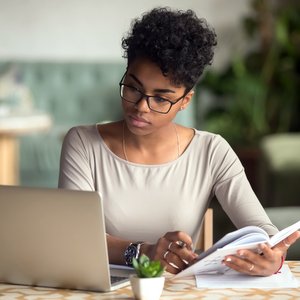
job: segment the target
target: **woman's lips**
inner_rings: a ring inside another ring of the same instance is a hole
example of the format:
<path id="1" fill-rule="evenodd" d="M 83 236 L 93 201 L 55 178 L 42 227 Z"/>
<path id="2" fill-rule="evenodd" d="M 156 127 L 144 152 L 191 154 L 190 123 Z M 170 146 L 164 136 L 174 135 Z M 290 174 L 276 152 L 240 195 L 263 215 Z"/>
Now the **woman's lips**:
<path id="1" fill-rule="evenodd" d="M 144 127 L 150 124 L 148 121 L 142 118 L 135 116 L 129 116 L 130 121 L 133 126 L 138 127 Z"/>

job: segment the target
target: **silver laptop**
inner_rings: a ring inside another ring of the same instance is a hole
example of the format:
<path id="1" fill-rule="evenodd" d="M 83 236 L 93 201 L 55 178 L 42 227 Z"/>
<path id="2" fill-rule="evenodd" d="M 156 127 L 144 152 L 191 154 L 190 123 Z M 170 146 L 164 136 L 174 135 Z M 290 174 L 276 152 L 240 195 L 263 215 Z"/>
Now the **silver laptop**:
<path id="1" fill-rule="evenodd" d="M 128 276 L 133 271 L 113 269 L 115 274 L 111 274 L 108 259 L 103 208 L 101 196 L 97 192 L 77 191 L 58 189 L 34 188 L 11 186 L 0 186 L 0 282 L 16 284 L 98 291 L 109 291 L 129 284 Z"/>

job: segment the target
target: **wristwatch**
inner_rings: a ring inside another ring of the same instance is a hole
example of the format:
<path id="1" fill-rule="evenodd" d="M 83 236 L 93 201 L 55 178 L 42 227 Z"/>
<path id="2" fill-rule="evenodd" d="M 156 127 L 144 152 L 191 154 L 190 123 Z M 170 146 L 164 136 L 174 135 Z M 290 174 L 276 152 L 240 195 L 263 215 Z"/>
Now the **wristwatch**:
<path id="1" fill-rule="evenodd" d="M 141 242 L 137 242 L 135 243 L 130 243 L 128 247 L 126 249 L 124 253 L 124 257 L 126 265 L 131 266 L 132 266 L 132 262 L 133 258 L 138 259 L 140 254 L 140 250 L 141 246 L 145 243 Z"/>

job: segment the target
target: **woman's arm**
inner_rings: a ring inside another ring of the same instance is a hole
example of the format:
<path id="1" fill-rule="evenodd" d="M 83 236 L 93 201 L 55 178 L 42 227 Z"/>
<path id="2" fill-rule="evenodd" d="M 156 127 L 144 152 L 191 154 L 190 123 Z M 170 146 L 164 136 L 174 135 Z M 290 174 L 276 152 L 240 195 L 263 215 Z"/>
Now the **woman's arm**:
<path id="1" fill-rule="evenodd" d="M 163 237 L 159 238 L 155 244 L 151 244 L 146 242 L 139 242 L 137 243 L 141 243 L 140 251 L 139 255 L 145 254 L 149 257 L 154 260 L 159 260 L 168 272 L 176 274 L 187 267 L 198 256 L 192 250 L 192 240 L 186 233 L 177 231 L 175 232 L 170 232 L 166 233 Z M 138 241 L 130 241 L 124 240 L 107 234 L 107 240 L 109 256 L 110 263 L 119 264 L 125 264 L 125 259 L 124 254 L 127 248 L 132 242 L 134 245 Z"/>
<path id="2" fill-rule="evenodd" d="M 253 252 L 249 250 L 242 250 L 238 251 L 237 256 L 228 256 L 225 258 L 223 263 L 227 266 L 239 272 L 251 275 L 260 276 L 269 276 L 278 272 L 281 268 L 287 253 L 289 247 L 297 241 L 300 237 L 300 230 L 291 235 L 274 247 L 270 248 L 267 244 L 261 244 L 260 247 L 262 254 L 258 254 Z"/>
<path id="3" fill-rule="evenodd" d="M 219 139 L 217 146 L 213 149 L 212 172 L 212 176 L 214 184 L 214 191 L 221 205 L 234 224 L 239 228 L 246 226 L 252 225 L 260 227 L 266 231 L 270 236 L 275 234 L 279 231 L 271 222 L 264 209 L 257 198 L 250 185 L 245 175 L 243 167 L 235 153 L 224 139 Z M 299 233 L 294 233 L 283 242 L 271 249 L 270 247 L 265 244 L 260 245 L 263 255 L 258 254 L 248 250 L 242 250 L 238 251 L 236 256 L 229 256 L 224 259 L 224 264 L 233 269 L 240 272 L 253 275 L 265 276 L 274 274 L 280 267 L 288 249 L 288 245 L 293 244 L 299 237 Z"/>
<path id="4" fill-rule="evenodd" d="M 61 188 L 78 190 L 95 191 L 95 186 L 93 176 L 90 164 L 89 145 L 84 135 L 80 133 L 80 129 L 73 127 L 66 135 L 62 147 L 60 161 L 60 167 L 59 180 L 58 187 Z"/>
<path id="5" fill-rule="evenodd" d="M 273 225 L 255 194 L 245 174 L 244 169 L 239 159 L 228 143 L 222 137 L 216 137 L 211 152 L 211 173 L 213 185 L 213 192 L 216 196 L 223 209 L 236 227 L 240 228 L 253 225 L 261 228 L 271 236 L 277 233 L 278 229 Z"/>

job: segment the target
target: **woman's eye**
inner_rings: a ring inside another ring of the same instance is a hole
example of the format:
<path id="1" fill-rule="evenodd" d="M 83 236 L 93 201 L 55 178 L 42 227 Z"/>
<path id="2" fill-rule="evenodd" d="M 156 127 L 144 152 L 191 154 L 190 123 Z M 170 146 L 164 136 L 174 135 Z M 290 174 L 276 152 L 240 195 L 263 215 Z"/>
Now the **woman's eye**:
<path id="1" fill-rule="evenodd" d="M 156 102 L 159 103 L 163 103 L 168 102 L 168 101 L 160 97 L 156 96 L 153 97 Z"/>
<path id="2" fill-rule="evenodd" d="M 136 91 L 137 89 L 135 87 L 131 86 L 128 86 L 126 87 L 132 91 Z"/>
<path id="3" fill-rule="evenodd" d="M 132 86 L 127 86 L 127 89 L 132 93 L 140 93 L 138 89 Z"/>

